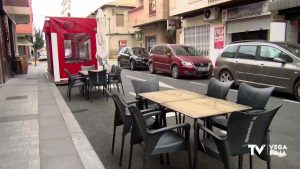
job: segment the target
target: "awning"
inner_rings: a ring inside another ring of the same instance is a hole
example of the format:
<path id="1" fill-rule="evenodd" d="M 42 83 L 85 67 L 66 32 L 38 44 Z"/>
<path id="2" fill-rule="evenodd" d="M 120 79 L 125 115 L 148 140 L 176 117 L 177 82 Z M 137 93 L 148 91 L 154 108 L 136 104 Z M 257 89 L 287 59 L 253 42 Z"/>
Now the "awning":
<path id="1" fill-rule="evenodd" d="M 33 44 L 29 41 L 25 39 L 17 39 L 17 45 L 24 46 L 33 46 Z"/>
<path id="2" fill-rule="evenodd" d="M 292 8 L 299 7 L 300 5 L 300 0 L 276 0 L 274 1 L 269 3 L 269 11 L 275 12 L 281 10 Z"/>

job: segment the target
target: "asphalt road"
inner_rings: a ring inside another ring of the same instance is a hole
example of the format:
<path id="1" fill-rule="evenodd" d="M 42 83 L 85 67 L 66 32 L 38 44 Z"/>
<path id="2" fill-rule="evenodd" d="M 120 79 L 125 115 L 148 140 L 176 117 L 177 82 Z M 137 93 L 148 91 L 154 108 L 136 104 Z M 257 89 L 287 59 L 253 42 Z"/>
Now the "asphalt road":
<path id="1" fill-rule="evenodd" d="M 78 94 L 74 93 L 72 97 L 72 101 L 67 103 L 87 136 L 95 149 L 98 155 L 103 162 L 106 168 L 118 168 L 117 164 L 117 160 L 119 156 L 119 143 L 116 143 L 117 154 L 113 155 L 109 154 L 112 134 L 112 125 L 114 106 L 111 101 L 106 102 L 104 97 L 99 95 L 92 104 L 88 101 L 87 101 Z M 298 144 L 300 143 L 300 136 L 299 132 L 300 126 L 300 102 L 295 101 L 294 97 L 286 94 L 276 93 L 270 98 L 266 108 L 272 108 L 283 105 L 273 120 L 270 128 L 271 130 L 271 144 L 285 145 L 288 150 L 284 150 L 287 156 L 281 157 L 277 155 L 272 156 L 272 169 L 300 169 L 300 149 Z M 133 99 L 134 94 L 134 90 L 131 84 L 131 79 L 142 80 L 147 80 L 155 77 L 159 78 L 160 84 L 160 90 L 175 89 L 184 89 L 205 94 L 207 89 L 207 84 L 209 83 L 209 79 L 198 79 L 194 78 L 174 79 L 169 75 L 165 74 L 151 74 L 146 70 L 131 71 L 125 68 L 122 72 L 122 76 L 125 93 L 125 97 L 129 100 Z M 218 160 L 213 159 L 204 154 L 201 154 L 199 159 L 200 167 L 203 169 L 213 169 L 223 168 L 222 163 L 218 162 Z M 156 159 L 149 164 L 149 168 L 188 168 L 181 163 L 187 164 L 186 159 L 180 161 L 182 155 L 176 154 L 174 158 L 178 158 L 180 160 L 174 160 L 175 165 L 168 166 L 154 165 L 155 163 L 159 164 L 159 160 Z M 255 159 L 254 168 L 259 169 L 267 168 L 266 164 L 261 160 Z M 231 89 L 228 95 L 228 100 L 235 101 L 237 94 L 237 89 Z M 59 88 L 65 98 L 66 90 L 66 86 L 60 86 Z M 126 168 L 128 152 L 125 152 L 124 164 L 122 168 Z M 136 165 L 140 166 L 141 160 L 141 156 L 133 158 L 139 158 Z M 248 161 L 245 157 L 244 163 L 246 163 L 244 167 L 248 167 Z M 174 120 L 170 116 L 168 120 Z M 278 149 L 275 151 L 279 152 L 282 151 Z M 140 168 L 134 166 L 131 168 Z M 184 158 L 187 158 L 184 153 Z"/>

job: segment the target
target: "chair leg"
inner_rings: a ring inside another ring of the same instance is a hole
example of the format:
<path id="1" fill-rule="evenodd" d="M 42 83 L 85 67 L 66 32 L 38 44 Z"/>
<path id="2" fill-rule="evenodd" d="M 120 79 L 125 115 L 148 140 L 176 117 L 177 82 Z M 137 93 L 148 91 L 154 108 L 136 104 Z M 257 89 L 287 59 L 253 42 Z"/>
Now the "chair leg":
<path id="1" fill-rule="evenodd" d="M 122 166 L 122 162 L 123 154 L 124 146 L 125 136 L 122 136 L 122 139 L 121 150 L 119 163 L 120 168 Z"/>
<path id="2" fill-rule="evenodd" d="M 144 151 L 143 162 L 143 169 L 146 169 L 147 158 L 146 151 Z"/>
<path id="3" fill-rule="evenodd" d="M 251 154 L 249 154 L 249 168 L 252 169 L 253 169 L 253 158 Z"/>
<path id="4" fill-rule="evenodd" d="M 131 142 L 130 147 L 130 153 L 129 158 L 128 169 L 131 169 L 131 164 L 133 151 L 133 145 Z"/>
<path id="5" fill-rule="evenodd" d="M 160 164 L 163 165 L 164 163 L 164 161 L 163 154 L 160 154 Z"/>
<path id="6" fill-rule="evenodd" d="M 269 161 L 267 161 L 267 169 L 271 169 L 271 162 Z"/>
<path id="7" fill-rule="evenodd" d="M 116 83 L 117 90 L 120 94 L 120 91 L 118 83 Z"/>
<path id="8" fill-rule="evenodd" d="M 71 92 L 72 88 L 70 86 L 69 93 L 69 101 L 71 101 Z"/>
<path id="9" fill-rule="evenodd" d="M 92 92 L 92 87 L 90 87 L 89 92 L 89 98 L 92 104 L 92 96 L 91 98 Z"/>
<path id="10" fill-rule="evenodd" d="M 243 167 L 243 155 L 239 155 L 238 159 L 239 157 L 239 165 L 238 169 L 242 169 Z"/>
<path id="11" fill-rule="evenodd" d="M 170 164 L 169 154 L 167 153 L 166 155 L 167 165 L 171 165 Z"/>
<path id="12" fill-rule="evenodd" d="M 116 128 L 116 126 L 114 126 L 113 136 L 112 145 L 111 154 L 115 153 L 114 152 L 115 136 Z"/>
<path id="13" fill-rule="evenodd" d="M 123 85 L 121 81 L 122 92 L 123 90 L 123 95 L 125 95 Z"/>
<path id="14" fill-rule="evenodd" d="M 188 141 L 187 145 L 187 149 L 188 157 L 189 168 L 192 169 L 192 164 L 191 151 L 190 143 Z"/>

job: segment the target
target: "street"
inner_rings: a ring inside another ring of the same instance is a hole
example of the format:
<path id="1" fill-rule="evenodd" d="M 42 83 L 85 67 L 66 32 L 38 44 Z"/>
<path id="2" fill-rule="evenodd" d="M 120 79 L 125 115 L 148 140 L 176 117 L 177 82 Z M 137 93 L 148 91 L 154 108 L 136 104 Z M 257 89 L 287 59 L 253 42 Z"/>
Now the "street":
<path id="1" fill-rule="evenodd" d="M 120 133 L 117 133 L 117 139 L 114 156 L 110 154 L 110 150 L 112 134 L 114 106 L 111 99 L 107 104 L 104 96 L 100 95 L 94 96 L 93 103 L 80 96 L 77 90 L 74 90 L 71 101 L 66 101 L 67 103 L 81 127 L 89 139 L 95 150 L 106 168 L 119 168 L 116 162 L 119 157 L 120 139 Z M 298 162 L 300 159 L 300 147 L 296 144 L 300 142 L 299 130 L 300 128 L 298 124 L 300 118 L 298 114 L 300 107 L 300 103 L 296 101 L 292 96 L 275 93 L 270 99 L 266 107 L 275 107 L 283 104 L 283 106 L 276 115 L 270 127 L 271 131 L 271 144 L 286 145 L 287 148 L 285 157 L 280 157 L 280 148 L 278 151 L 272 158 L 272 169 L 292 169 L 300 168 Z M 128 69 L 123 69 L 122 73 L 122 77 L 125 93 L 126 100 L 133 100 L 135 95 L 134 90 L 131 84 L 131 80 L 146 80 L 157 77 L 160 82 L 160 90 L 175 89 L 184 89 L 205 94 L 207 89 L 207 84 L 209 83 L 209 79 L 197 79 L 193 78 L 173 79 L 170 75 L 160 74 L 151 74 L 146 70 L 131 71 Z M 151 166 L 158 168 L 184 168 L 187 161 L 186 159 L 186 155 L 181 153 L 175 153 L 176 155 L 171 155 L 171 165 L 168 167 L 159 164 L 159 157 L 151 158 L 150 162 L 155 159 L 156 161 L 147 163 Z M 200 153 L 199 163 L 202 169 L 217 168 L 223 168 L 222 163 L 204 154 Z M 126 168 L 129 152 L 129 136 L 126 137 L 125 148 L 123 163 L 124 164 L 122 168 Z M 232 101 L 236 101 L 237 89 L 231 89 L 228 95 L 228 100 Z M 139 157 L 136 153 L 142 150 L 141 146 L 135 146 L 139 148 L 132 159 L 139 161 L 131 168 L 138 168 L 142 160 L 138 160 Z M 254 168 L 266 168 L 266 163 L 255 158 Z M 66 86 L 58 86 L 64 98 L 66 98 Z M 244 167 L 248 166 L 248 156 L 244 156 Z M 167 121 L 172 124 L 175 120 L 170 116 Z M 187 122 L 192 123 L 191 119 L 187 119 Z M 237 168 L 237 160 L 235 160 L 235 165 Z M 210 166 L 213 162 L 214 167 Z"/>

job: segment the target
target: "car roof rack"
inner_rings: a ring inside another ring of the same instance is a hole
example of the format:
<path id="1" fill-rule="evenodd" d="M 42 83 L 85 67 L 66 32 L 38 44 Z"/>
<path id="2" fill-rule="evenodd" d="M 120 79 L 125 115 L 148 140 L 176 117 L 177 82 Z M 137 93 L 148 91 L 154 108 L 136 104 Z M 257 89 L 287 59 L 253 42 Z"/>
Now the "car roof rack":
<path id="1" fill-rule="evenodd" d="M 262 40 L 258 39 L 259 40 L 244 40 L 231 42 L 230 44 L 240 43 L 251 42 L 270 42 L 266 40 Z"/>

